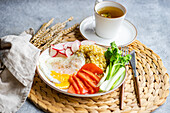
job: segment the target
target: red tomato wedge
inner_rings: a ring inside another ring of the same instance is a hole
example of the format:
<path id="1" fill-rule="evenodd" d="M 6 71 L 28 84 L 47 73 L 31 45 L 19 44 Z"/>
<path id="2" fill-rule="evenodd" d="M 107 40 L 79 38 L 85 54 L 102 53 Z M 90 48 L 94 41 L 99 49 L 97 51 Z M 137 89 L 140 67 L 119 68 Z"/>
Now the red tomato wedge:
<path id="1" fill-rule="evenodd" d="M 79 78 L 74 75 L 73 74 L 73 78 L 76 82 L 80 90 L 80 94 L 85 94 L 89 91 L 88 90 L 81 80 Z"/>
<path id="2" fill-rule="evenodd" d="M 92 63 L 88 63 L 84 65 L 80 70 L 85 69 L 83 70 L 87 70 L 93 73 L 93 74 L 97 73 L 98 74 L 102 74 L 103 72 L 103 70 L 94 64 Z"/>
<path id="3" fill-rule="evenodd" d="M 92 73 L 93 72 L 87 71 L 89 70 L 82 69 L 82 71 L 86 73 L 89 77 L 93 79 L 97 82 L 101 81 L 100 80 L 100 79 L 97 75 Z"/>
<path id="4" fill-rule="evenodd" d="M 73 86 L 74 85 L 70 85 L 69 90 L 68 88 L 68 93 L 71 93 L 76 94 L 76 92 Z"/>
<path id="5" fill-rule="evenodd" d="M 83 72 L 79 72 L 78 71 L 77 76 L 83 80 L 83 81 L 87 81 L 87 82 L 91 87 L 96 88 L 96 85 L 91 78 L 84 73 Z"/>
<path id="6" fill-rule="evenodd" d="M 76 94 L 80 94 L 80 91 L 77 84 L 73 78 L 73 76 L 70 76 L 69 80 L 70 82 L 73 86 L 75 90 Z"/>

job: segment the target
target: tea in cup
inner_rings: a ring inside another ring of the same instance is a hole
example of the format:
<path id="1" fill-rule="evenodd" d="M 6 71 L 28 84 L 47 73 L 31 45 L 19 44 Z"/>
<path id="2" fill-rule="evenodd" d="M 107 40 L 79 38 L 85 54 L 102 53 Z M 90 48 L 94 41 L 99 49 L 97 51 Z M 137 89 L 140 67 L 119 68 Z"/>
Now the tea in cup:
<path id="1" fill-rule="evenodd" d="M 116 2 L 110 1 L 103 1 L 101 2 L 100 2 L 96 4 L 94 9 L 95 11 L 95 30 L 96 34 L 102 38 L 113 39 L 117 38 L 118 36 L 119 31 L 122 23 L 125 17 L 126 13 L 126 8 L 120 4 Z"/>

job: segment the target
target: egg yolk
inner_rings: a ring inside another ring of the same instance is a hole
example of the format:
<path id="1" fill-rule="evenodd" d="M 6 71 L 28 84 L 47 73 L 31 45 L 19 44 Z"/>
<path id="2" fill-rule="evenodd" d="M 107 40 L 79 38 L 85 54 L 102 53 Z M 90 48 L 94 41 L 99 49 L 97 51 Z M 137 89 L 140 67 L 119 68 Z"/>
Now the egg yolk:
<path id="1" fill-rule="evenodd" d="M 66 89 L 70 86 L 69 79 L 70 75 L 68 74 L 63 74 L 54 72 L 56 71 L 51 71 L 51 74 L 50 75 L 55 79 L 59 80 L 61 83 L 57 84 L 56 82 L 55 86 L 61 89 Z"/>

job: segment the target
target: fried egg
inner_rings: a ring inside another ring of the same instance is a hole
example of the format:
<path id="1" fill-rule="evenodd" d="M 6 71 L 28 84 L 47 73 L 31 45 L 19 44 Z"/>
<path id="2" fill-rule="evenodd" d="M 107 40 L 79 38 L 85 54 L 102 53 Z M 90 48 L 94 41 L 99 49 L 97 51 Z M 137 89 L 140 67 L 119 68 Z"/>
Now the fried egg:
<path id="1" fill-rule="evenodd" d="M 79 56 L 75 54 L 71 55 L 73 56 L 67 57 L 52 57 L 48 55 L 45 55 L 39 58 L 39 66 L 42 71 L 47 78 L 52 82 L 54 83 L 58 83 L 58 84 L 62 82 L 59 79 L 59 77 L 57 80 L 55 76 L 59 76 L 53 74 L 53 77 L 51 74 L 54 70 L 56 73 L 65 74 L 69 74 L 69 75 L 74 73 L 82 67 L 85 63 L 85 59 L 83 55 L 84 54 L 79 54 Z"/>

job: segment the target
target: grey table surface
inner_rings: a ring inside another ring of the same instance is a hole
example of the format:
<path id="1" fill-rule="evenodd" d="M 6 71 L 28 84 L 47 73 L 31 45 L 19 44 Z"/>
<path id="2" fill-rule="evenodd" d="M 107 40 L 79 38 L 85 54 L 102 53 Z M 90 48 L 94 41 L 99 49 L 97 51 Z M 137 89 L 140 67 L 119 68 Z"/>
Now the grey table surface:
<path id="1" fill-rule="evenodd" d="M 85 18 L 89 16 L 93 15 L 94 0 L 0 0 L 0 37 L 11 34 L 18 34 L 27 29 L 31 27 L 36 30 L 45 22 L 49 21 L 53 16 L 55 19 L 55 23 L 64 21 L 71 16 L 75 19 L 67 25 L 69 26 L 78 23 Z M 170 75 L 170 66 L 167 64 L 170 64 L 170 20 L 170 0 L 113 0 L 123 4 L 127 8 L 128 12 L 126 18 L 134 24 L 138 30 L 138 34 L 137 39 L 150 48 L 156 53 L 160 56 L 163 61 L 164 66 L 167 68 L 167 71 Z M 39 113 L 44 112 L 37 108 L 28 100 L 27 100 L 17 113 Z M 168 96 L 167 100 L 162 106 L 157 109 L 154 113 L 159 113 L 161 112 L 166 113 L 170 113 L 170 96 Z"/>

